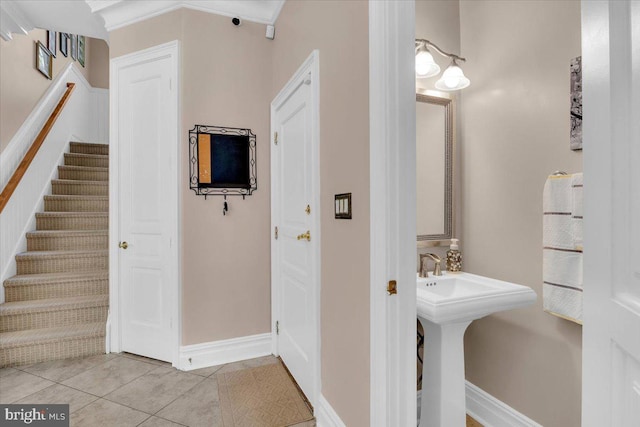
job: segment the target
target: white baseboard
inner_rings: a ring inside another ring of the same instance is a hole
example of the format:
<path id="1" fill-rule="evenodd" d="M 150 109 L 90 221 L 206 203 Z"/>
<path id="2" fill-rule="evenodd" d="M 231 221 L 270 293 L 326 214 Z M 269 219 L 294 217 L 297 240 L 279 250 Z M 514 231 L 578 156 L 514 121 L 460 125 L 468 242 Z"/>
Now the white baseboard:
<path id="1" fill-rule="evenodd" d="M 467 381 L 466 384 L 466 408 L 468 414 L 486 427 L 542 427 L 542 426 L 486 392 L 478 387 Z"/>
<path id="2" fill-rule="evenodd" d="M 468 381 L 466 381 L 466 412 L 485 427 L 542 427 L 542 426 L 504 403 Z M 418 420 L 420 419 L 421 403 L 421 395 L 422 391 L 417 391 Z"/>
<path id="3" fill-rule="evenodd" d="M 272 336 L 270 332 L 262 334 L 217 341 L 185 346 L 180 346 L 180 356 L 178 369 L 186 371 L 219 365 L 264 356 L 271 354 L 271 342 Z"/>
<path id="4" fill-rule="evenodd" d="M 343 422 L 335 411 L 325 397 L 321 394 L 319 397 L 317 406 L 315 410 L 316 425 L 319 427 L 346 427 L 345 423 Z"/>

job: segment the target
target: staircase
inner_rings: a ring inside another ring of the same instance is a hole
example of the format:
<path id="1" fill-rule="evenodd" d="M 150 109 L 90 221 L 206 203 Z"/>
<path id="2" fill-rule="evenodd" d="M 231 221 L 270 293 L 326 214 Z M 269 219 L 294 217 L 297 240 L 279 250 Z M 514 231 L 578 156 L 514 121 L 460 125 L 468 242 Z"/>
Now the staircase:
<path id="1" fill-rule="evenodd" d="M 27 234 L 27 252 L 16 255 L 17 275 L 4 281 L 5 303 L 0 305 L 0 367 L 34 363 L 44 361 L 104 353 L 106 323 L 108 308 L 108 145 L 71 142 L 70 153 L 64 154 L 64 166 L 58 166 L 58 179 L 52 180 L 51 195 L 44 196 L 44 212 L 36 214 L 36 230 Z"/>

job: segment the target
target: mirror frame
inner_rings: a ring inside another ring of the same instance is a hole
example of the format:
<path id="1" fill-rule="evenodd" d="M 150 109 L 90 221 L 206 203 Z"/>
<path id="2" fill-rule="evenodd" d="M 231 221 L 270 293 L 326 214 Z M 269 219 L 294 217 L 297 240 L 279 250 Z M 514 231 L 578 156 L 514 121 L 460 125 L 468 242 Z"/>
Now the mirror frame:
<path id="1" fill-rule="evenodd" d="M 453 99 L 418 93 L 416 95 L 416 102 L 421 102 L 443 106 L 445 112 L 444 116 L 445 136 L 444 140 L 445 146 L 445 160 L 444 209 L 444 232 L 440 234 L 417 235 L 417 241 L 418 247 L 447 246 L 450 244 L 450 240 L 454 237 L 454 197 L 453 199 L 454 186 L 454 122 Z"/>

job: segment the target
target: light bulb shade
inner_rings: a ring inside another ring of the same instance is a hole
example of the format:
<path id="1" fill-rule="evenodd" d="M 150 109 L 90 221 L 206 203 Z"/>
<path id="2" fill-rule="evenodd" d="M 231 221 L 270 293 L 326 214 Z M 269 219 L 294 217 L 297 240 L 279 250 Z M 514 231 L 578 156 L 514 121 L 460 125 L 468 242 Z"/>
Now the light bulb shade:
<path id="1" fill-rule="evenodd" d="M 463 70 L 459 67 L 455 61 L 453 61 L 450 66 L 446 69 L 439 80 L 435 83 L 435 87 L 439 90 L 446 91 L 454 91 L 462 89 L 468 87 L 470 84 L 470 80 L 464 76 Z"/>
<path id="2" fill-rule="evenodd" d="M 432 55 L 425 46 L 421 46 L 418 50 L 415 59 L 415 69 L 417 78 L 426 78 L 431 77 L 437 75 L 440 71 L 440 67 L 436 64 Z"/>

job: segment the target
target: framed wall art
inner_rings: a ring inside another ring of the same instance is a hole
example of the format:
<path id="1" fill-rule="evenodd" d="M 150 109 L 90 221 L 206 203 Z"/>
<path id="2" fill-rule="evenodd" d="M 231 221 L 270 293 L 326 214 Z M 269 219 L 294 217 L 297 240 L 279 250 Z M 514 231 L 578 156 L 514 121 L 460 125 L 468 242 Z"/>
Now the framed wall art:
<path id="1" fill-rule="evenodd" d="M 52 64 L 53 60 L 51 52 L 38 40 L 36 43 L 36 66 L 37 70 L 41 72 L 44 76 L 51 80 L 52 78 Z"/>
<path id="2" fill-rule="evenodd" d="M 85 67 L 85 57 L 86 51 L 85 36 L 78 35 L 80 36 L 77 37 L 78 53 L 77 58 L 79 63 L 84 67 Z"/>
<path id="3" fill-rule="evenodd" d="M 581 57 L 576 57 L 571 60 L 570 67 L 570 100 L 571 104 L 570 109 L 570 146 L 571 150 L 582 150 L 582 78 Z"/>
<path id="4" fill-rule="evenodd" d="M 78 36 L 76 35 L 71 35 L 70 38 L 71 46 L 70 51 L 71 49 L 71 56 L 74 61 L 77 60 L 78 40 Z"/>
<path id="5" fill-rule="evenodd" d="M 57 56 L 57 32 L 48 30 L 47 33 L 47 47 L 51 54 L 54 58 Z"/>
<path id="6" fill-rule="evenodd" d="M 68 57 L 69 43 L 70 35 L 66 33 L 59 33 L 60 35 L 59 37 L 60 51 L 64 57 Z"/>
<path id="7" fill-rule="evenodd" d="M 214 126 L 196 125 L 193 129 L 189 131 L 189 154 L 190 188 L 198 195 L 208 196 L 213 195 L 238 195 L 247 196 L 257 189 L 256 162 L 256 137 L 250 129 L 232 128 Z"/>

